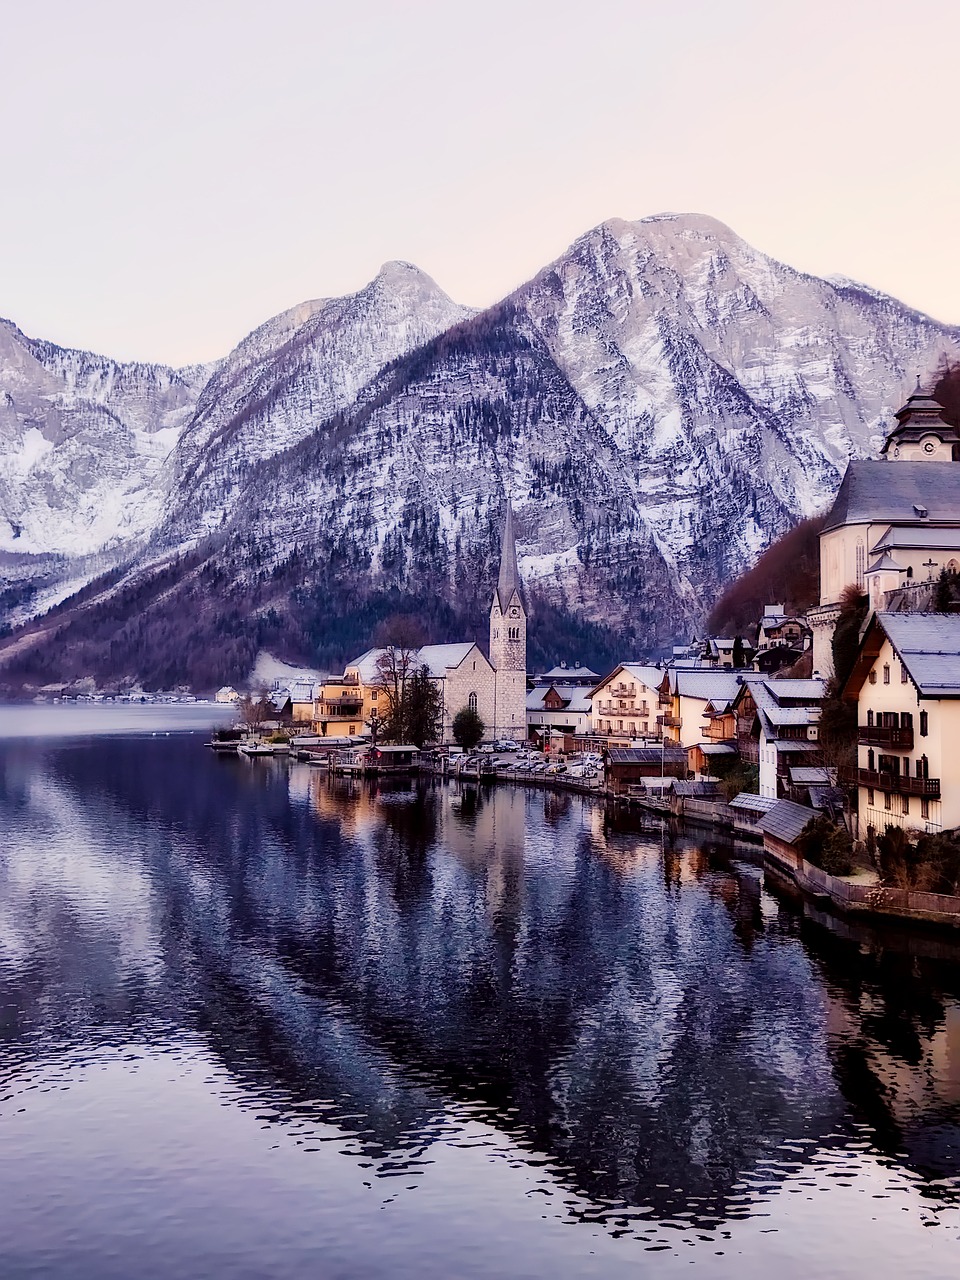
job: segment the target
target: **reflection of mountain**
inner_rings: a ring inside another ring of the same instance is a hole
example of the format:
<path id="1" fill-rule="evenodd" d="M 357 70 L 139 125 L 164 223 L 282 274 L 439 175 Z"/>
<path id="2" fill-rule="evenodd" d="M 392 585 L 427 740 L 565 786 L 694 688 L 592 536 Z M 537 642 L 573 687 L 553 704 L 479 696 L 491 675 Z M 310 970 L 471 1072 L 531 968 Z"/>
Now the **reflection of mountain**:
<path id="1" fill-rule="evenodd" d="M 573 1186 L 598 1203 L 614 1197 L 659 1216 L 685 1212 L 693 1224 L 750 1211 L 741 1179 L 762 1175 L 774 1183 L 824 1143 L 838 1143 L 848 1121 L 865 1121 L 882 1151 L 906 1151 L 928 1178 L 956 1174 L 960 1084 L 956 981 L 946 966 L 864 951 L 805 925 L 761 895 L 757 876 L 651 831 L 605 822 L 601 811 L 579 798 L 422 785 L 378 790 L 280 766 L 207 759 L 189 742 L 102 742 L 94 749 L 32 746 L 0 754 L 0 890 L 4 987 L 0 1033 L 15 1052 L 54 1052 L 66 1038 L 166 1036 L 172 1026 L 201 1034 L 239 1080 L 292 1115 L 337 1123 L 380 1163 L 408 1160 L 432 1141 L 444 1116 L 468 1102 L 531 1150 L 546 1153 Z"/>

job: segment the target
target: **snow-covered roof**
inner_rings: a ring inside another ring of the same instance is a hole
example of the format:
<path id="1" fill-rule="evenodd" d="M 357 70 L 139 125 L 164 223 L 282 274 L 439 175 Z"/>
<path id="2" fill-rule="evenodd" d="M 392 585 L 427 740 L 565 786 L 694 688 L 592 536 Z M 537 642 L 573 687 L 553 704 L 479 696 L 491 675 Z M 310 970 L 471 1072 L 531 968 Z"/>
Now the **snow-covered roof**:
<path id="1" fill-rule="evenodd" d="M 743 677 L 733 672 L 695 671 L 676 669 L 670 672 L 670 687 L 672 692 L 682 697 L 698 698 L 713 703 L 715 707 L 722 703 L 729 703 L 736 695 L 739 690 Z"/>
<path id="2" fill-rule="evenodd" d="M 960 697 L 960 615 L 954 614 L 907 613 L 881 613 L 877 615 L 877 621 L 889 639 L 918 689 L 923 696 Z"/>
<path id="3" fill-rule="evenodd" d="M 545 707 L 545 698 L 552 688 L 566 704 L 563 708 L 555 709 L 558 714 L 562 711 L 569 713 L 590 713 L 592 709 L 589 690 L 579 686 L 565 686 L 554 684 L 536 688 L 528 692 L 526 699 L 526 709 L 536 711 L 549 711 L 554 709 Z"/>
<path id="4" fill-rule="evenodd" d="M 444 676 L 448 670 L 458 667 L 475 647 L 472 641 L 456 643 L 424 646 L 413 653 L 412 667 L 426 665 L 431 676 L 438 678 Z M 380 675 L 377 664 L 382 655 L 387 652 L 386 647 L 372 648 L 345 666 L 345 672 L 357 672 L 362 683 L 368 684 L 376 683 Z"/>
<path id="5" fill-rule="evenodd" d="M 571 677 L 595 680 L 600 678 L 599 674 L 585 666 L 579 665 L 573 667 L 559 665 L 537 677 L 542 680 L 569 681 Z"/>
<path id="6" fill-rule="evenodd" d="M 915 508 L 925 509 L 928 514 L 925 522 L 942 522 L 956 526 L 960 525 L 960 466 L 943 463 L 858 460 L 849 463 L 835 501 L 823 527 L 824 533 L 842 526 L 857 523 L 890 523 L 917 524 L 920 518 Z"/>

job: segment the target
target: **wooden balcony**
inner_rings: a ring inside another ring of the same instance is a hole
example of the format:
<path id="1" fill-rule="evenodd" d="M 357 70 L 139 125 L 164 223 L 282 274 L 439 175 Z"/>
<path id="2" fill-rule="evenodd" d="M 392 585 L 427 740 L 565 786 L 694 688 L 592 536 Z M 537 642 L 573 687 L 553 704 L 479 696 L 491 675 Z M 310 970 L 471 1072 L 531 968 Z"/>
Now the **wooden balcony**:
<path id="1" fill-rule="evenodd" d="M 671 714 L 665 714 L 658 717 L 658 723 L 669 728 L 681 728 L 681 721 L 679 717 L 676 717 Z"/>
<path id="2" fill-rule="evenodd" d="M 858 729 L 858 739 L 861 744 L 883 747 L 895 747 L 905 751 L 911 751 L 914 746 L 914 734 L 913 727 L 892 727 L 879 725 L 867 726 L 860 725 Z"/>
<path id="3" fill-rule="evenodd" d="M 941 779 L 907 777 L 903 775 L 860 768 L 843 770 L 843 777 L 845 781 L 882 791 L 939 799 L 941 794 Z"/>

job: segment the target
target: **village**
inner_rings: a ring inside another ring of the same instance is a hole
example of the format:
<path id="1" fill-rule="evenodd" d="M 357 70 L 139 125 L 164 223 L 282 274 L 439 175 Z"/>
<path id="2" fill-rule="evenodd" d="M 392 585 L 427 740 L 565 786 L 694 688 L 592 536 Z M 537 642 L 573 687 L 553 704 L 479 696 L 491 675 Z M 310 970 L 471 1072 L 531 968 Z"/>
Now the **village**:
<path id="1" fill-rule="evenodd" d="M 953 599 L 960 577 L 960 433 L 919 385 L 896 416 L 878 459 L 851 462 L 820 534 L 820 602 L 801 617 L 781 602 L 768 603 L 748 636 L 692 638 L 659 663 L 625 660 L 604 676 L 579 663 L 528 674 L 526 655 L 527 609 L 519 570 L 512 506 L 506 505 L 499 574 L 491 605 L 488 654 L 473 642 L 418 645 L 403 640 L 364 652 L 335 679 L 297 683 L 243 701 L 245 724 L 215 739 L 216 750 L 259 755 L 290 753 L 335 773 L 378 774 L 418 771 L 583 790 L 686 820 L 703 821 L 764 843 L 765 851 L 802 886 L 841 905 L 960 923 L 960 857 L 954 832 L 960 827 L 960 756 L 950 748 L 960 740 L 960 615 Z M 218 701 L 240 700 L 234 689 L 221 689 Z"/>

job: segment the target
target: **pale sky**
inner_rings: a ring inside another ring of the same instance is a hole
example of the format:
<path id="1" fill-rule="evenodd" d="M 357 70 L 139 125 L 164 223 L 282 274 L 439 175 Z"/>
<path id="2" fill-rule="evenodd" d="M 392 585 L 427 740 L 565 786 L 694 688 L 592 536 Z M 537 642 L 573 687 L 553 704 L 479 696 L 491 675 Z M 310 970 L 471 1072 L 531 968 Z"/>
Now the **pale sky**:
<path id="1" fill-rule="evenodd" d="M 301 300 L 356 291 L 390 258 L 414 261 L 463 304 L 488 305 L 546 265 L 581 233 L 607 218 L 692 210 L 718 217 L 757 247 L 807 271 L 858 278 L 946 321 L 960 323 L 960 8 L 956 0 L 662 0 L 445 0 L 269 0 L 139 0 L 51 0 L 36 6 L 6 0 L 0 85 L 0 312 L 34 335 L 115 355 L 182 363 L 222 356 L 256 324 Z"/>

